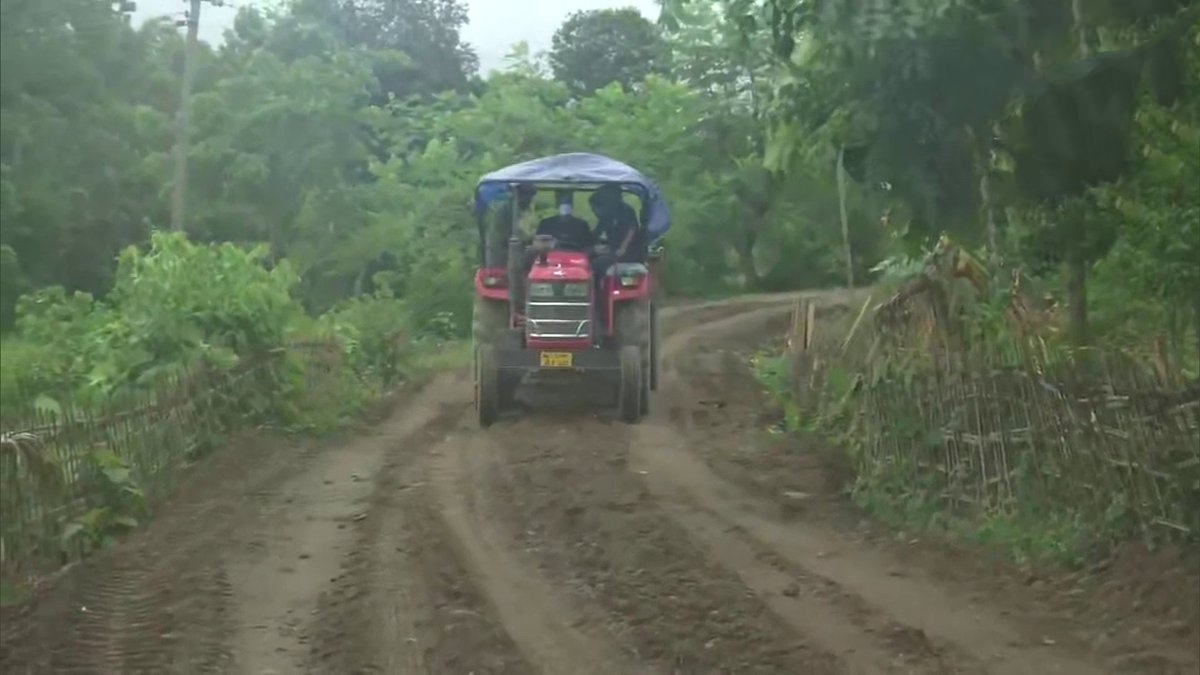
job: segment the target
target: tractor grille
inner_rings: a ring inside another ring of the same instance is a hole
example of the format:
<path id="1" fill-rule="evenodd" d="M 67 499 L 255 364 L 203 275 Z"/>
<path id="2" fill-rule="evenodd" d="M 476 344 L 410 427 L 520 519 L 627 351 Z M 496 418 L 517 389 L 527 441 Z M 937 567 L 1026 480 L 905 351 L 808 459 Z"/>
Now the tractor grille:
<path id="1" fill-rule="evenodd" d="M 548 339 L 558 338 L 567 339 L 589 338 L 591 332 L 590 303 L 586 302 L 546 301 L 528 301 L 526 319 L 527 333 L 529 337 Z"/>

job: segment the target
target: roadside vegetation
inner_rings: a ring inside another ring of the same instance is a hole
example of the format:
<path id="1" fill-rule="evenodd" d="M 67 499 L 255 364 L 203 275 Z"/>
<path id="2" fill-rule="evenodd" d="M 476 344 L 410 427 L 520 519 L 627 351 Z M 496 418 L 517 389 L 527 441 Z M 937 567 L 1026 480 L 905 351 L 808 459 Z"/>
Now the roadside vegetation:
<path id="1" fill-rule="evenodd" d="M 475 56 L 458 36 L 466 15 L 461 2 L 340 2 L 297 0 L 274 9 L 247 6 L 219 46 L 200 45 L 192 96 L 185 206 L 179 228 L 172 221 L 174 127 L 185 42 L 171 19 L 131 27 L 122 2 L 69 0 L 58 3 L 4 3 L 0 208 L 0 284 L 2 467 L 6 575 L 27 558 L 70 561 L 140 522 L 154 496 L 168 493 L 179 468 L 235 430 L 254 424 L 309 433 L 337 430 L 386 391 L 463 355 L 458 345 L 470 327 L 470 279 L 478 243 L 469 202 L 476 177 L 507 163 L 570 150 L 598 151 L 629 162 L 655 177 L 671 199 L 674 221 L 666 283 L 673 295 L 699 297 L 748 289 L 831 285 L 839 278 L 829 263 L 839 239 L 833 199 L 766 189 L 758 90 L 742 86 L 751 64 L 723 62 L 731 44 L 666 32 L 634 11 L 581 12 L 563 24 L 551 54 L 534 54 L 518 43 L 498 72 L 479 73 Z M 713 14 L 712 37 L 728 36 Z M 674 63 L 689 63 L 687 76 L 676 76 Z"/>
<path id="2" fill-rule="evenodd" d="M 453 347 L 469 331 L 476 233 L 468 202 L 477 176 L 508 163 L 571 150 L 603 152 L 655 177 L 671 201 L 674 224 L 667 246 L 665 288 L 676 296 L 881 284 L 897 299 L 830 334 L 903 335 L 807 383 L 789 375 L 776 381 L 781 394 L 817 390 L 841 401 L 865 385 L 948 373 L 938 354 L 970 364 L 976 352 L 1006 350 L 1025 364 L 1117 353 L 1156 377 L 1158 391 L 1196 381 L 1200 330 L 1200 155 L 1199 33 L 1185 3 L 1013 0 L 998 3 L 919 1 L 868 12 L 856 4 L 673 0 L 656 24 L 627 9 L 579 13 L 565 22 L 546 55 L 517 44 L 500 70 L 484 74 L 458 34 L 467 16 L 462 2 L 292 0 L 274 9 L 245 6 L 220 46 L 201 45 L 191 105 L 185 210 L 172 232 L 172 153 L 184 40 L 170 20 L 131 27 L 121 2 L 4 2 L 0 89 L 0 283 L 3 559 L 78 557 L 145 518 L 147 495 L 168 490 L 175 468 L 238 428 L 257 423 L 306 432 L 335 430 L 384 392 L 462 354 Z M 1001 540 L 1030 539 L 1021 550 L 1063 549 L 1138 532 L 1154 538 L 1194 541 L 1200 524 L 1179 515 L 1200 512 L 1195 457 L 1185 454 L 1150 468 L 1176 482 L 1154 518 L 1139 496 L 1098 523 L 1047 502 L 1054 516 L 1003 510 L 1026 496 L 1014 491 L 983 509 Z M 859 455 L 859 496 L 878 510 L 932 522 L 950 507 L 940 486 L 913 496 L 905 486 L 927 479 L 923 465 L 886 472 L 907 449 Z M 837 426 L 843 412 L 796 401 L 797 418 L 825 423 L 853 447 L 892 429 Z M 1194 439 L 1195 414 L 1172 439 Z M 957 263 L 926 264 L 949 250 Z"/>
<path id="3" fill-rule="evenodd" d="M 825 434 L 851 455 L 857 473 L 850 492 L 870 513 L 902 527 L 946 531 L 996 546 L 1018 558 L 1082 564 L 1134 540 L 1155 547 L 1181 545 L 1194 556 L 1200 543 L 1200 162 L 1200 35 L 1196 9 L 1187 3 L 1105 2 L 901 3 L 886 11 L 774 1 L 727 4 L 726 18 L 748 39 L 772 44 L 781 82 L 768 119 L 771 165 L 786 173 L 843 162 L 850 194 L 878 203 L 878 223 L 889 235 L 884 257 L 871 267 L 871 294 L 856 307 L 799 307 L 787 346 L 763 352 L 755 367 L 794 431 Z"/>

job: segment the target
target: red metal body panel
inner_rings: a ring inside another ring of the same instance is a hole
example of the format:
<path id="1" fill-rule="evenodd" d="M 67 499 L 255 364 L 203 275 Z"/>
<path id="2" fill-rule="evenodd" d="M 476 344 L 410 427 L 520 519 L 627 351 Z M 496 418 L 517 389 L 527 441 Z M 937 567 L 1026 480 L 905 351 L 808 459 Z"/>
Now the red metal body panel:
<path id="1" fill-rule="evenodd" d="M 530 271 L 529 280 L 534 282 L 591 281 L 592 275 L 588 254 L 569 251 L 550 251 L 546 256 L 546 264 L 535 263 Z"/>
<path id="2" fill-rule="evenodd" d="M 475 289 L 477 294 L 482 297 L 493 300 L 508 301 L 508 282 L 507 269 L 500 267 L 482 268 L 477 270 L 474 280 Z M 496 284 L 489 286 L 485 283 L 485 279 L 496 279 Z"/>
<path id="3" fill-rule="evenodd" d="M 570 251 L 551 251 L 546 254 L 546 264 L 535 263 L 530 270 L 529 283 L 540 283 L 587 282 L 591 289 L 592 273 L 589 257 L 586 253 Z M 592 339 L 588 337 L 577 339 L 543 339 L 527 337 L 527 348 L 538 350 L 569 351 L 580 351 L 592 348 Z M 594 308 L 590 314 L 594 327 L 595 315 Z M 589 290 L 589 302 L 592 296 Z"/>
<path id="4" fill-rule="evenodd" d="M 629 287 L 622 286 L 618 277 L 612 276 L 606 276 L 601 284 L 607 305 L 607 312 L 609 317 L 614 316 L 614 310 L 618 303 L 642 299 L 650 295 L 651 291 L 652 277 L 648 276 L 639 277 L 637 285 Z M 609 320 L 606 335 L 611 336 L 615 335 L 615 323 Z"/>
<path id="5" fill-rule="evenodd" d="M 589 257 L 585 253 L 570 251 L 551 251 L 547 255 L 545 264 L 535 263 L 529 273 L 529 282 L 587 282 L 591 285 L 593 277 Z M 601 284 L 602 302 L 607 304 L 607 316 L 612 317 L 617 303 L 640 300 L 652 294 L 653 275 L 639 276 L 636 286 L 623 286 L 618 276 L 605 276 Z M 474 280 L 476 292 L 482 297 L 493 300 L 508 302 L 508 278 L 506 268 L 495 267 L 478 269 Z M 593 348 L 592 341 L 588 338 L 576 340 L 527 338 L 527 348 L 537 350 L 580 351 Z M 523 315 L 519 309 L 514 314 L 513 328 L 521 328 L 524 324 Z M 615 334 L 615 325 L 609 320 L 605 335 L 611 336 Z M 484 279 L 494 279 L 493 285 L 488 286 Z M 597 318 L 593 308 L 592 320 L 595 327 Z"/>

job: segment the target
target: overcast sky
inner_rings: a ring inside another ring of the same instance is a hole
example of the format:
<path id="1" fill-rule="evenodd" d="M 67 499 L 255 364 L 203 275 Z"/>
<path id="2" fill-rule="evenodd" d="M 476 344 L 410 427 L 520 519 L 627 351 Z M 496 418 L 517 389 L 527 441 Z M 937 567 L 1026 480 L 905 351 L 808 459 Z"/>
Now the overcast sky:
<path id="1" fill-rule="evenodd" d="M 483 74 L 498 66 L 513 44 L 525 40 L 535 52 L 549 48 L 551 36 L 564 19 L 574 11 L 609 8 L 634 7 L 652 21 L 657 20 L 659 10 L 657 0 L 465 0 L 471 21 L 463 30 L 463 38 L 475 48 L 479 56 Z M 250 4 L 267 4 L 271 0 L 225 0 L 223 8 L 206 3 L 202 7 L 200 38 L 213 44 L 219 42 L 223 33 L 231 24 L 238 7 Z M 136 23 L 147 18 L 168 15 L 180 17 L 188 3 L 184 0 L 138 0 L 134 18 Z"/>

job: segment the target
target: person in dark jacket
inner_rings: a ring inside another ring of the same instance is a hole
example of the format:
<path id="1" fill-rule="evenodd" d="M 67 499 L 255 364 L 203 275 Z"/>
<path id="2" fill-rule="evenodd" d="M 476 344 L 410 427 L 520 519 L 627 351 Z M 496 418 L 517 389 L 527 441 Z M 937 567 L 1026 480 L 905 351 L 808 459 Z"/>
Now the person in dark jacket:
<path id="1" fill-rule="evenodd" d="M 586 221 L 573 214 L 573 193 L 569 190 L 558 190 L 556 193 L 558 208 L 557 214 L 541 221 L 535 233 L 553 236 L 560 246 L 581 251 L 590 251 L 594 245 L 595 241 L 592 230 Z"/>
<path id="2" fill-rule="evenodd" d="M 635 262 L 641 259 L 636 245 L 639 232 L 638 218 L 632 206 L 624 202 L 620 188 L 612 184 L 603 186 L 590 196 L 589 203 L 597 218 L 596 233 L 597 239 L 602 239 L 612 251 L 615 262 Z"/>

